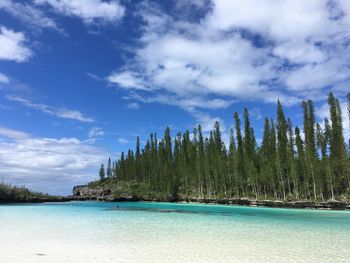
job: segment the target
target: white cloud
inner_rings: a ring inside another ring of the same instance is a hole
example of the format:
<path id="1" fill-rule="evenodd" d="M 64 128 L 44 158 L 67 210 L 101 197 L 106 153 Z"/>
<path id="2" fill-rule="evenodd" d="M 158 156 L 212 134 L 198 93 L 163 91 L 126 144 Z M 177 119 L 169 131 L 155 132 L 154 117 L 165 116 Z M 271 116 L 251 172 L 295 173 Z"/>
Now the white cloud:
<path id="1" fill-rule="evenodd" d="M 329 18 L 327 0 L 311 0 L 307 1 L 299 0 L 267 0 L 263 1 L 257 0 L 237 0 L 233 1 L 227 0 L 214 0 L 214 7 L 212 15 L 208 17 L 206 21 L 210 27 L 221 30 L 228 30 L 234 28 L 245 28 L 255 32 L 265 34 L 274 39 L 279 40 L 304 39 L 310 36 L 315 36 L 322 35 L 331 29 L 333 25 Z"/>
<path id="2" fill-rule="evenodd" d="M 157 103 L 166 104 L 170 105 L 177 106 L 183 109 L 183 110 L 190 111 L 195 108 L 201 108 L 216 109 L 225 108 L 229 106 L 233 101 L 228 101 L 221 99 L 217 98 L 211 99 L 199 97 L 183 97 L 174 95 L 162 94 L 151 96 L 142 96 L 136 93 L 133 93 L 124 99 L 134 99 L 140 101 L 144 103 Z"/>
<path id="3" fill-rule="evenodd" d="M 196 125 L 200 124 L 203 132 L 208 132 L 212 130 L 213 130 L 216 121 L 217 122 L 218 121 L 220 123 L 221 127 L 221 132 L 225 132 L 225 127 L 224 122 L 221 118 L 217 117 L 213 117 L 209 114 L 198 111 L 193 109 L 189 112 L 195 117 L 197 123 L 196 124 Z"/>
<path id="4" fill-rule="evenodd" d="M 94 119 L 90 117 L 88 117 L 84 115 L 80 112 L 75 110 L 63 109 L 57 109 L 53 108 L 52 114 L 62 118 L 76 120 L 76 121 L 85 122 L 89 123 L 94 122 Z"/>
<path id="5" fill-rule="evenodd" d="M 326 54 L 316 47 L 311 43 L 308 43 L 304 41 L 294 41 L 293 40 L 286 42 L 282 43 L 276 46 L 273 50 L 274 55 L 284 58 L 294 63 L 317 63 L 324 62 L 327 58 Z"/>
<path id="6" fill-rule="evenodd" d="M 121 88 L 130 90 L 133 94 L 142 92 L 142 101 L 155 102 L 174 105 L 184 108 L 224 108 L 235 100 L 251 100 L 274 103 L 279 99 L 286 105 L 298 104 L 302 98 L 311 96 L 318 100 L 331 89 L 342 90 L 344 95 L 350 79 L 349 63 L 350 59 L 350 10 L 344 1 L 312 0 L 308 1 L 300 0 L 234 0 L 213 0 L 210 5 L 207 1 L 199 1 L 195 8 L 200 8 L 205 14 L 200 20 L 164 12 L 153 3 L 147 3 L 140 8 L 139 14 L 145 23 L 139 43 L 134 52 L 134 57 L 120 69 L 111 73 L 107 80 Z M 194 7 L 181 0 L 177 5 L 184 9 Z M 184 10 L 184 14 L 192 14 Z M 221 106 L 218 100 L 222 100 Z"/>
<path id="7" fill-rule="evenodd" d="M 127 144 L 130 142 L 128 140 L 122 137 L 123 138 L 119 138 L 118 141 L 118 143 L 123 144 Z"/>
<path id="8" fill-rule="evenodd" d="M 86 24 L 97 22 L 116 22 L 124 16 L 125 12 L 125 7 L 119 4 L 119 2 L 114 0 L 111 1 L 91 0 L 35 0 L 33 1 L 38 5 L 48 5 L 52 7 L 55 12 L 68 16 L 73 16 L 80 17 Z"/>
<path id="9" fill-rule="evenodd" d="M 25 185 L 39 191 L 48 192 L 55 194 L 69 194 L 73 185 L 85 183 L 97 177 L 98 165 L 108 159 L 108 154 L 102 150 L 75 138 L 39 138 L 23 132 L 2 127 L 0 129 L 0 167 L 1 165 L 0 177 L 4 178 L 6 182 L 10 182 L 16 184 Z"/>
<path id="10" fill-rule="evenodd" d="M 4 74 L 0 72 L 0 83 L 7 84 L 11 81 L 10 80 L 9 77 Z"/>
<path id="11" fill-rule="evenodd" d="M 15 130 L 0 126 L 0 136 L 4 136 L 11 139 L 20 140 L 26 139 L 30 138 L 30 135 L 24 132 Z"/>
<path id="12" fill-rule="evenodd" d="M 344 63 L 343 59 L 333 58 L 324 63 L 314 64 L 308 64 L 293 71 L 287 76 L 285 81 L 291 91 L 292 90 L 301 93 L 311 90 L 321 91 L 325 90 L 322 88 L 329 86 L 335 86 L 340 84 L 344 84 L 348 82 L 350 70 Z"/>
<path id="13" fill-rule="evenodd" d="M 88 137 L 91 139 L 93 139 L 97 137 L 103 136 L 105 133 L 102 128 L 98 127 L 92 127 L 89 132 Z"/>
<path id="14" fill-rule="evenodd" d="M 121 87 L 127 89 L 134 89 L 147 90 L 144 85 L 143 82 L 142 78 L 137 73 L 128 71 L 123 71 L 121 72 L 115 72 L 108 76 L 107 79 L 110 83 L 117 84 Z"/>
<path id="15" fill-rule="evenodd" d="M 18 62 L 23 62 L 28 60 L 33 54 L 31 50 L 27 47 L 26 43 L 27 41 L 23 32 L 16 32 L 3 26 L 0 26 L 0 60 L 10 60 Z"/>
<path id="16" fill-rule="evenodd" d="M 0 3 L 0 9 L 3 9 L 13 16 L 21 21 L 24 25 L 28 26 L 35 31 L 40 30 L 46 28 L 55 30 L 64 33 L 63 29 L 59 28 L 55 20 L 45 15 L 45 13 L 39 9 L 33 6 L 28 3 L 21 3 L 13 1 L 7 0 L 2 0 Z"/>
<path id="17" fill-rule="evenodd" d="M 81 122 L 90 123 L 94 122 L 94 119 L 85 115 L 78 111 L 64 108 L 59 108 L 43 104 L 35 103 L 34 103 L 27 99 L 25 99 L 21 97 L 12 95 L 10 95 L 6 96 L 6 98 L 11 101 L 17 102 L 27 107 L 42 111 L 42 112 L 55 116 L 66 119 L 69 119 Z"/>
<path id="18" fill-rule="evenodd" d="M 131 109 L 136 110 L 140 108 L 140 105 L 136 102 L 131 102 L 133 103 L 129 103 L 125 106 L 129 109 Z"/>

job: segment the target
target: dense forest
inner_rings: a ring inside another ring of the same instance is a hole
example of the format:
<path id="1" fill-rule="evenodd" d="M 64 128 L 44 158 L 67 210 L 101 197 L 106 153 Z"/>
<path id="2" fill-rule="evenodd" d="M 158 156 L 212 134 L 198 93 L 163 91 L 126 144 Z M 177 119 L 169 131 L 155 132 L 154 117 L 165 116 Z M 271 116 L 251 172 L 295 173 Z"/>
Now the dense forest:
<path id="1" fill-rule="evenodd" d="M 235 128 L 230 130 L 230 141 L 227 147 L 221 137 L 220 124 L 216 122 L 214 128 L 208 135 L 204 136 L 200 125 L 191 132 L 178 133 L 175 138 L 171 138 L 170 129 L 166 128 L 163 138 L 158 139 L 156 134 L 151 134 L 149 139 L 141 150 L 139 137 L 137 138 L 135 151 L 130 149 L 126 154 L 122 153 L 120 159 L 112 163 L 109 158 L 106 169 L 102 163 L 100 170 L 100 183 L 108 182 L 116 185 L 131 182 L 142 184 L 152 191 L 173 198 L 193 197 L 198 198 L 269 198 L 285 200 L 293 200 L 310 199 L 314 200 L 349 199 L 350 195 L 350 154 L 342 132 L 350 127 L 343 127 L 342 113 L 339 101 L 331 92 L 328 97 L 329 117 L 320 123 L 315 122 L 314 104 L 312 100 L 302 102 L 301 107 L 303 111 L 303 128 L 293 127 L 292 120 L 286 117 L 281 102 L 277 102 L 277 114 L 276 119 L 265 118 L 262 142 L 258 145 L 254 133 L 254 129 L 250 123 L 248 108 L 244 110 L 244 115 L 242 121 L 236 111 L 233 116 Z M 350 117 L 350 92 L 347 97 L 349 119 Z"/>

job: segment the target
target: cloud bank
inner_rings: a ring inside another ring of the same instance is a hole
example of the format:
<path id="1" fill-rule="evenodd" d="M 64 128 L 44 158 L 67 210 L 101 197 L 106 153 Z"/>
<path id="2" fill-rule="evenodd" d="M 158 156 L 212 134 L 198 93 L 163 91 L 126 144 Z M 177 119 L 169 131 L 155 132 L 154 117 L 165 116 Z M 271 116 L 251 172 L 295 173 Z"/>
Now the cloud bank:
<path id="1" fill-rule="evenodd" d="M 97 177 L 99 164 L 108 158 L 108 154 L 102 150 L 76 138 L 38 138 L 24 132 L 11 129 L 4 127 L 0 127 L 0 178 L 7 182 L 15 184 L 24 185 L 36 190 L 46 192 L 53 194 L 70 194 L 72 186 L 78 184 L 85 183 L 93 178 Z"/>
<path id="2" fill-rule="evenodd" d="M 350 9 L 346 1 L 336 0 L 265 0 L 215 0 L 211 1 L 198 1 L 197 7 L 204 15 L 196 19 L 191 12 L 186 12 L 186 7 L 195 8 L 191 5 L 179 4 L 184 12 L 166 12 L 156 4 L 148 2 L 140 7 L 139 15 L 144 21 L 141 38 L 132 58 L 121 68 L 111 73 L 106 80 L 120 88 L 131 92 L 135 98 L 142 102 L 150 101 L 173 105 L 175 100 L 178 106 L 193 111 L 202 108 L 224 108 L 236 101 L 258 101 L 266 103 L 275 103 L 278 98 L 286 105 L 295 105 L 305 98 L 311 98 L 317 101 L 326 99 L 325 94 L 331 90 L 342 96 L 348 91 L 350 58 Z"/>

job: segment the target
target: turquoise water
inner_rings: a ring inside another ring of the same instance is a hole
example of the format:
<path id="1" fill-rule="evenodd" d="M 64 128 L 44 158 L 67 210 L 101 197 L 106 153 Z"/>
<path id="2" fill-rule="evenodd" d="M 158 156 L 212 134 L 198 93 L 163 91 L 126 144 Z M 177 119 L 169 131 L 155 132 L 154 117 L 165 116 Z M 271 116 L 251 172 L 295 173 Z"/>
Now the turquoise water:
<path id="1" fill-rule="evenodd" d="M 133 262 L 350 262 L 350 211 L 333 211 L 263 208 L 211 205 L 139 202 L 135 203 L 82 202 L 71 202 L 67 203 L 51 203 L 23 205 L 0 205 L 0 263 L 27 262 Z"/>

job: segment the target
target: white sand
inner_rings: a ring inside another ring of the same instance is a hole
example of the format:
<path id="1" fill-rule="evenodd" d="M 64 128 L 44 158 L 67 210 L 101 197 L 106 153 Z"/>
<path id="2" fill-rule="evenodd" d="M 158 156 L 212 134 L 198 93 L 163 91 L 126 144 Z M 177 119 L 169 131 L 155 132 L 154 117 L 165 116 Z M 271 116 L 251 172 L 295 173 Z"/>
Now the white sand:
<path id="1" fill-rule="evenodd" d="M 121 213 L 111 211 L 94 213 L 79 211 L 47 211 L 43 209 L 20 208 L 9 211 L 0 207 L 0 263 L 97 263 L 110 263 L 129 262 L 133 263 L 202 262 L 330 262 L 350 262 L 349 235 L 335 230 L 317 232 L 313 229 L 306 230 L 298 227 L 287 227 L 277 224 L 259 224 L 251 222 L 242 222 L 223 217 L 176 214 L 166 214 L 135 212 Z"/>

